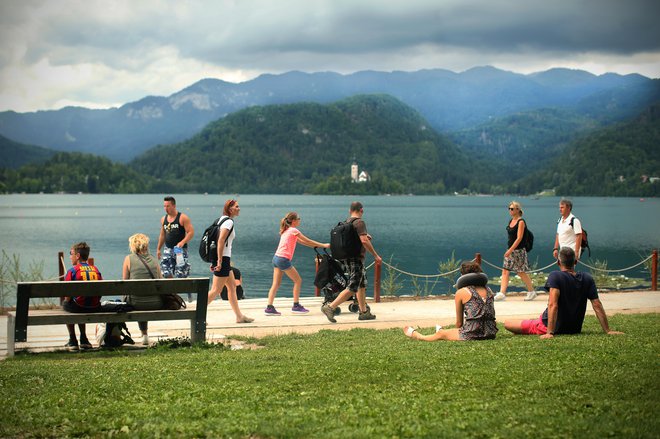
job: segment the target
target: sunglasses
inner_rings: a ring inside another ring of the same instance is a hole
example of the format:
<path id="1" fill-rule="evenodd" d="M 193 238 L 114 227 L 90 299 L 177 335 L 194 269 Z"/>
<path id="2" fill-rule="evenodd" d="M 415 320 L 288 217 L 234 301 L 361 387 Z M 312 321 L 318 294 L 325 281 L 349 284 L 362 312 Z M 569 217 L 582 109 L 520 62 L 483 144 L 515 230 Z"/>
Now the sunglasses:
<path id="1" fill-rule="evenodd" d="M 509 210 L 512 211 L 518 209 L 514 207 L 509 207 Z"/>

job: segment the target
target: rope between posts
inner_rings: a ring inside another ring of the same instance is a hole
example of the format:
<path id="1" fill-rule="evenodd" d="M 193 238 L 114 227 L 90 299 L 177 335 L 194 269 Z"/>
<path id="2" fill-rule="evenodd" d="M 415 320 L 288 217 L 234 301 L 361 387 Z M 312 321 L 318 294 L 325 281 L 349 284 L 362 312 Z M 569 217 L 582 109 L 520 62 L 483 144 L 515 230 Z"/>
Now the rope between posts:
<path id="1" fill-rule="evenodd" d="M 590 266 L 582 261 L 578 261 L 583 265 L 584 265 L 589 268 L 596 271 L 611 272 L 613 273 L 627 271 L 631 269 L 635 268 L 649 261 L 653 256 L 652 255 L 634 265 L 626 268 L 620 269 L 604 269 Z"/>
<path id="2" fill-rule="evenodd" d="M 457 268 L 446 273 L 430 275 L 415 274 L 399 269 L 384 261 L 383 260 L 382 264 L 393 270 L 406 275 L 415 277 L 424 278 L 435 278 L 444 277 L 457 272 L 460 271 L 460 266 Z"/>
<path id="3" fill-rule="evenodd" d="M 536 272 L 543 271 L 555 265 L 556 263 L 557 262 L 553 262 L 546 266 L 538 269 L 526 271 L 525 273 L 532 273 Z M 498 266 L 497 266 L 482 258 L 482 263 L 484 263 L 492 267 L 500 270 L 504 270 L 504 267 Z"/>

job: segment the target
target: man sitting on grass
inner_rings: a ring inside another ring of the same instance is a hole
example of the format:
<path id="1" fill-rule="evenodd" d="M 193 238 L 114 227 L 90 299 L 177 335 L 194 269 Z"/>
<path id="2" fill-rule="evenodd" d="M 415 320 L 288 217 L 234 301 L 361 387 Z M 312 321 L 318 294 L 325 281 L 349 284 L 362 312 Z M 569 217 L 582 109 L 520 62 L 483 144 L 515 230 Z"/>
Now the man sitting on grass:
<path id="1" fill-rule="evenodd" d="M 561 270 L 550 273 L 545 287 L 549 292 L 548 306 L 539 318 L 530 320 L 506 320 L 504 324 L 506 329 L 515 334 L 529 335 L 530 334 L 539 335 L 543 338 L 551 338 L 557 334 L 577 334 L 581 332 L 586 310 L 587 298 L 591 301 L 592 307 L 604 332 L 608 334 L 622 334 L 622 332 L 610 330 L 606 313 L 599 298 L 594 280 L 590 274 L 574 271 L 576 259 L 574 250 L 568 246 L 560 249 L 558 263 Z"/>

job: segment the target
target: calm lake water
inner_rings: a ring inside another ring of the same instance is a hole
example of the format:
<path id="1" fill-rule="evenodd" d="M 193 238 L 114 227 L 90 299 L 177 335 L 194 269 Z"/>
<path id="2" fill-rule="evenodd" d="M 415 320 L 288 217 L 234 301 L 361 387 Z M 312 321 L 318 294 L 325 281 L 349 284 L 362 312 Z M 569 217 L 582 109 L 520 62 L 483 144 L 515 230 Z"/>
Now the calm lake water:
<path id="1" fill-rule="evenodd" d="M 32 261 L 44 261 L 44 276 L 57 277 L 57 252 L 67 250 L 74 242 L 85 241 L 90 244 L 97 265 L 106 279 L 120 278 L 122 261 L 128 250 L 127 237 L 140 231 L 150 236 L 154 254 L 159 231 L 159 220 L 164 215 L 162 195 L 15 195 L 0 195 L 0 212 L 1 248 L 8 253 L 20 255 L 23 267 Z M 368 229 L 379 254 L 402 270 L 420 274 L 438 274 L 438 263 L 447 260 L 454 251 L 456 259 L 472 259 L 478 251 L 484 259 L 500 266 L 507 241 L 505 228 L 509 217 L 507 207 L 511 197 L 410 196 L 362 196 Z M 269 195 L 242 195 L 239 199 L 242 210 L 236 222 L 233 263 L 244 272 L 246 294 L 250 297 L 266 297 L 272 277 L 271 259 L 279 239 L 279 221 L 288 211 L 295 210 L 302 218 L 300 230 L 311 239 L 328 242 L 331 227 L 348 216 L 348 206 L 356 197 L 344 196 Z M 637 263 L 654 248 L 660 247 L 660 199 L 580 197 L 573 199 L 574 211 L 588 231 L 592 249 L 592 259 L 607 260 L 609 268 L 624 268 Z M 535 245 L 529 259 L 542 267 L 551 264 L 559 198 L 552 197 L 535 199 L 522 197 L 516 199 L 521 202 L 530 228 L 535 233 Z M 175 194 L 179 210 L 189 215 L 197 232 L 190 247 L 192 276 L 209 276 L 208 265 L 197 256 L 199 240 L 205 228 L 217 217 L 227 196 Z M 303 296 L 313 296 L 314 250 L 298 244 L 293 263 L 303 276 Z M 285 280 L 278 296 L 291 297 L 290 282 Z M 483 266 L 490 276 L 499 275 L 497 270 Z M 640 275 L 640 270 L 625 275 Z M 367 263 L 373 261 L 368 254 Z"/>

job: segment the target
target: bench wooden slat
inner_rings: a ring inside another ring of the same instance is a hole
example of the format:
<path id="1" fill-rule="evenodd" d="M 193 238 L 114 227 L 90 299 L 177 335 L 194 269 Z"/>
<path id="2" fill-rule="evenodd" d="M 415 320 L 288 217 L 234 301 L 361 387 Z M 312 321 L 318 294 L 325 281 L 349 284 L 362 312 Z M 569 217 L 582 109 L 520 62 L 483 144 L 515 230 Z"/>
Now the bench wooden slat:
<path id="1" fill-rule="evenodd" d="M 106 312 L 100 313 L 49 313 L 28 315 L 28 326 L 42 325 L 63 324 L 71 323 L 75 324 L 96 323 L 149 321 L 164 320 L 187 320 L 194 319 L 197 311 L 193 309 L 186 310 L 165 310 L 143 311 L 133 311 L 125 313 Z"/>

